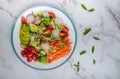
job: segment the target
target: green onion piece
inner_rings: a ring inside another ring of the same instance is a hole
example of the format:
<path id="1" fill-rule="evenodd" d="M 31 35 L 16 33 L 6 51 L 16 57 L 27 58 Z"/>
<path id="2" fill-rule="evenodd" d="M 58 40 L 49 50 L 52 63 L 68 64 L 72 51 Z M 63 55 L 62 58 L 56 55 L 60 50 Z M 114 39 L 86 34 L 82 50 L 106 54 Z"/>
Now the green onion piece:
<path id="1" fill-rule="evenodd" d="M 92 46 L 92 51 L 91 49 L 92 53 L 94 53 L 95 48 L 96 47 Z"/>
<path id="2" fill-rule="evenodd" d="M 100 38 L 96 37 L 92 37 L 96 40 L 100 40 Z"/>
<path id="3" fill-rule="evenodd" d="M 91 28 L 86 29 L 83 33 L 83 35 L 87 35 L 91 30 Z"/>
<path id="4" fill-rule="evenodd" d="M 96 64 L 96 60 L 94 58 L 93 62 L 94 66 Z"/>
<path id="5" fill-rule="evenodd" d="M 80 70 L 80 62 L 78 60 L 77 64 L 74 64 L 75 68 L 76 67 L 78 73 Z"/>
<path id="6" fill-rule="evenodd" d="M 81 4 L 81 7 L 85 10 L 87 10 L 87 7 L 83 4 Z"/>
<path id="7" fill-rule="evenodd" d="M 82 55 L 86 53 L 86 50 L 84 50 L 80 52 L 80 55 Z"/>
<path id="8" fill-rule="evenodd" d="M 88 12 L 92 12 L 96 9 L 92 8 L 88 10 Z"/>

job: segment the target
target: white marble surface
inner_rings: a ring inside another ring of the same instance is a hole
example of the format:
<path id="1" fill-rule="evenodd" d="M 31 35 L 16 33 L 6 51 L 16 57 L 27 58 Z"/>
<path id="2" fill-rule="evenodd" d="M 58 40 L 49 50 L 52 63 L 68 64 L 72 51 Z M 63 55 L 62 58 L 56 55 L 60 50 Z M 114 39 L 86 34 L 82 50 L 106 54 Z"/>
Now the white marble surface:
<path id="1" fill-rule="evenodd" d="M 0 79 L 50 79 L 120 79 L 120 0 L 0 0 Z M 10 34 L 12 27 L 13 22 L 15 21 L 17 16 L 25 9 L 33 5 L 37 5 L 38 4 L 50 4 L 56 6 L 57 6 L 67 12 L 73 20 L 77 29 L 78 38 L 77 45 L 77 46 L 74 53 L 68 62 L 66 63 L 62 66 L 56 69 L 48 71 L 40 71 L 32 69 L 23 64 L 16 56 L 11 46 L 10 38 Z M 81 3 L 85 4 L 88 8 L 95 8 L 95 11 L 90 13 L 83 10 L 80 6 Z M 86 27 L 87 29 L 89 26 L 92 30 L 87 36 L 83 36 L 82 34 Z M 80 72 L 76 72 L 76 70 L 74 66 L 73 65 L 79 61 L 81 66 Z M 84 49 L 87 49 L 87 54 L 81 56 L 80 57 L 79 52 Z M 94 45 L 95 47 L 95 52 L 93 55 L 91 52 L 91 46 Z M 100 41 L 96 41 L 91 37 L 96 36 L 100 37 Z M 96 63 L 97 64 L 93 65 L 92 60 L 96 58 Z"/>

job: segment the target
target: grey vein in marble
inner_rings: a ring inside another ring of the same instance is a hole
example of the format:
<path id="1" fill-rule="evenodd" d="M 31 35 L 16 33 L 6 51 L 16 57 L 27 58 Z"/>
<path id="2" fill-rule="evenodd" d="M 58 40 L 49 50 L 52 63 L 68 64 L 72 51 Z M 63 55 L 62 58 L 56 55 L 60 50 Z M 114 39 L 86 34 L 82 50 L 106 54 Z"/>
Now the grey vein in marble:
<path id="1" fill-rule="evenodd" d="M 116 22 L 119 29 L 120 29 L 120 12 L 118 12 L 114 10 L 113 11 L 110 7 L 106 6 L 107 11 L 108 11 Z M 117 14 L 118 14 L 118 15 L 117 16 Z"/>
<path id="2" fill-rule="evenodd" d="M 10 15 L 11 17 L 16 19 L 18 17 L 16 17 L 9 11 L 0 6 L 0 10 L 4 11 Z"/>

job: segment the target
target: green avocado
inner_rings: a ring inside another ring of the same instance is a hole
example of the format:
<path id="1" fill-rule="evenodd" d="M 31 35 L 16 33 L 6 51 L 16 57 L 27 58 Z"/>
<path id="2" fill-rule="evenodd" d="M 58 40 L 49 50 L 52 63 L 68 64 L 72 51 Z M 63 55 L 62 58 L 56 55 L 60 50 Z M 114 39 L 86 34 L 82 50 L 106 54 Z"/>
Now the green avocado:
<path id="1" fill-rule="evenodd" d="M 30 28 L 31 32 L 38 32 L 38 26 L 34 25 L 35 24 L 30 24 Z"/>
<path id="2" fill-rule="evenodd" d="M 20 38 L 20 41 L 21 45 L 25 46 L 25 47 L 29 45 L 30 41 L 30 35 L 31 37 L 30 33 L 30 29 L 29 25 L 26 24 L 22 24 L 20 30 L 20 36 L 19 34 Z"/>

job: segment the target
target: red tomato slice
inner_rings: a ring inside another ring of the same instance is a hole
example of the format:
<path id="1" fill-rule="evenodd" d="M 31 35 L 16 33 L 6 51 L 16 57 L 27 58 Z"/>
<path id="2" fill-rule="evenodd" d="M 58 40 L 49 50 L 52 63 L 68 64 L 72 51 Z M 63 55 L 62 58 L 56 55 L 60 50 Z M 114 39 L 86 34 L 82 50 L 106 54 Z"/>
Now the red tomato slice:
<path id="1" fill-rule="evenodd" d="M 69 29 L 65 26 L 63 26 L 62 28 L 62 32 L 63 31 L 67 33 L 69 32 Z"/>
<path id="2" fill-rule="evenodd" d="M 45 35 L 47 35 L 51 34 L 53 30 L 49 28 L 48 28 L 44 30 L 43 33 Z"/>
<path id="3" fill-rule="evenodd" d="M 21 18 L 21 22 L 22 24 L 26 24 L 27 22 L 25 17 L 23 15 Z"/>
<path id="4" fill-rule="evenodd" d="M 49 12 L 47 13 L 51 16 L 49 17 L 56 18 L 55 14 L 53 12 Z"/>
<path id="5" fill-rule="evenodd" d="M 62 31 L 58 34 L 62 37 L 64 37 L 68 35 L 67 33 L 63 31 L 62 33 Z"/>
<path id="6" fill-rule="evenodd" d="M 46 28 L 51 29 L 53 30 L 53 27 L 54 26 L 50 25 Z"/>

